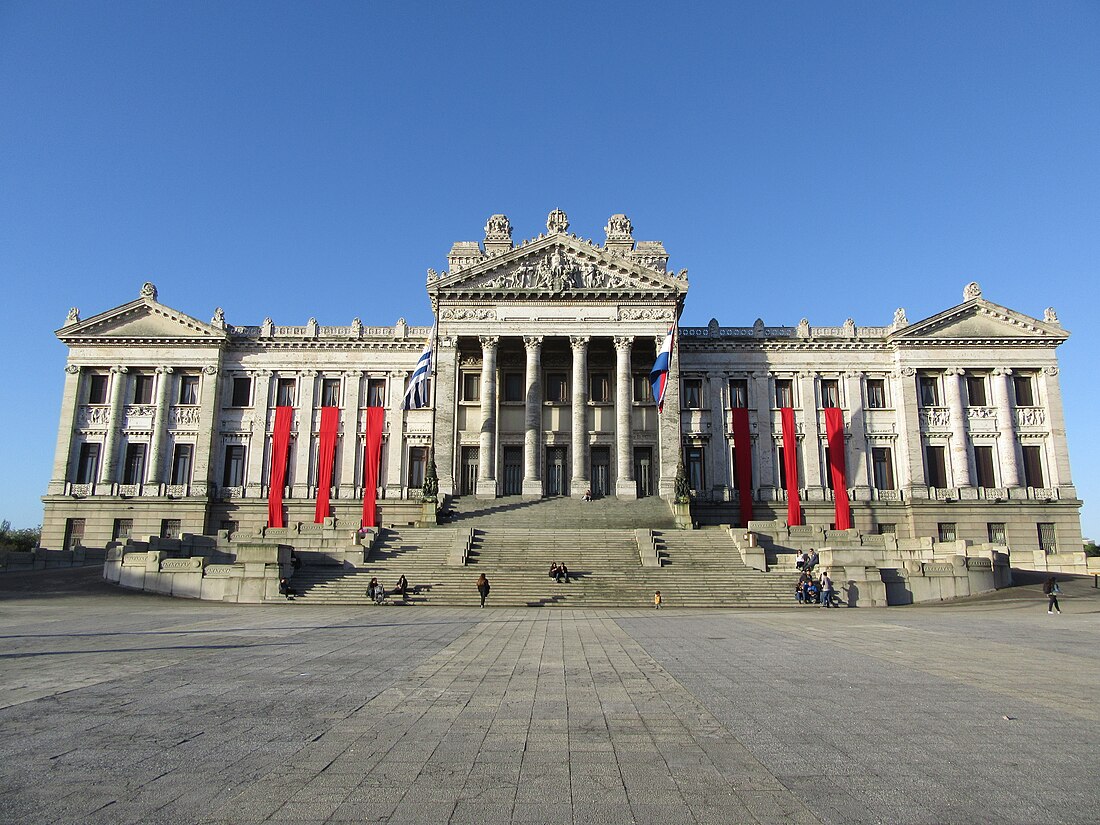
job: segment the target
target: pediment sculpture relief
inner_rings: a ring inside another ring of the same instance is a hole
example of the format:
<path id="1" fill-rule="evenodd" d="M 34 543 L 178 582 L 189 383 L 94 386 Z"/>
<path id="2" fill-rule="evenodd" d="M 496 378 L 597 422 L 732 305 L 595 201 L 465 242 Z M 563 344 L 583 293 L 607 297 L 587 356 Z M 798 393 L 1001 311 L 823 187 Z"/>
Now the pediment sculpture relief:
<path id="1" fill-rule="evenodd" d="M 557 248 L 536 260 L 526 260 L 506 272 L 494 276 L 474 285 L 479 288 L 533 291 L 539 291 L 559 294 L 572 290 L 629 288 L 633 285 L 632 281 L 617 273 L 599 269 L 596 264 L 588 261 L 579 261 L 564 254 Z"/>

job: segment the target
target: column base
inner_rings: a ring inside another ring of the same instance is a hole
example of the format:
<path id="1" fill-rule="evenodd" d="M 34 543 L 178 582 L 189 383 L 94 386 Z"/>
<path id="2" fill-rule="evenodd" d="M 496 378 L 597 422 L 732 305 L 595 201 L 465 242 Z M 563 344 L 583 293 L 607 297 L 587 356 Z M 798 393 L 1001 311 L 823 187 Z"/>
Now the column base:
<path id="1" fill-rule="evenodd" d="M 575 477 L 570 479 L 570 497 L 579 499 L 582 498 L 586 490 L 591 490 L 590 480 L 583 477 Z"/>
<path id="2" fill-rule="evenodd" d="M 543 483 L 541 479 L 523 479 L 521 490 L 523 498 L 528 499 L 541 499 L 543 496 Z"/>
<path id="3" fill-rule="evenodd" d="M 478 479 L 475 496 L 479 498 L 497 498 L 497 488 L 495 479 Z"/>
<path id="4" fill-rule="evenodd" d="M 617 499 L 631 501 L 637 500 L 637 483 L 632 479 L 617 481 L 615 487 L 615 495 Z"/>

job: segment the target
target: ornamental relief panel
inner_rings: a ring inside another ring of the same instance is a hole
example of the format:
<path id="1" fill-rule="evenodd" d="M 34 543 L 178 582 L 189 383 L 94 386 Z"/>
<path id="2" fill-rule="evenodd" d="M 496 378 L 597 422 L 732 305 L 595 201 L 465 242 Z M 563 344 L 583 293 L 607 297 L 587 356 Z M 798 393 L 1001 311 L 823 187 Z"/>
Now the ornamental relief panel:
<path id="1" fill-rule="evenodd" d="M 199 424 L 200 412 L 199 407 L 185 406 L 175 406 L 170 409 L 169 416 L 169 427 L 174 428 L 188 428 L 195 427 Z"/>
<path id="2" fill-rule="evenodd" d="M 662 308 L 623 307 L 618 310 L 618 320 L 640 320 L 671 321 L 673 316 L 673 310 Z"/>
<path id="3" fill-rule="evenodd" d="M 495 320 L 497 316 L 495 310 L 488 308 L 444 308 L 440 313 L 441 320 Z"/>
<path id="4" fill-rule="evenodd" d="M 106 405 L 83 405 L 78 410 L 77 422 L 78 426 L 83 427 L 101 425 L 106 425 L 110 423 L 110 407 Z"/>
<path id="5" fill-rule="evenodd" d="M 1017 426 L 1021 428 L 1040 428 L 1045 427 L 1046 423 L 1045 416 L 1045 410 L 1041 408 L 1016 408 L 1016 414 Z"/>
<path id="6" fill-rule="evenodd" d="M 640 288 L 659 289 L 660 285 L 656 283 L 644 283 L 616 272 L 599 268 L 594 262 L 578 260 L 554 248 L 539 257 L 525 260 L 510 270 L 473 283 L 463 284 L 463 288 L 477 288 L 489 290 L 518 290 L 559 295 L 574 290 L 600 290 Z"/>
<path id="7" fill-rule="evenodd" d="M 919 410 L 921 430 L 945 430 L 950 428 L 951 422 L 950 408 L 940 407 L 928 407 Z"/>

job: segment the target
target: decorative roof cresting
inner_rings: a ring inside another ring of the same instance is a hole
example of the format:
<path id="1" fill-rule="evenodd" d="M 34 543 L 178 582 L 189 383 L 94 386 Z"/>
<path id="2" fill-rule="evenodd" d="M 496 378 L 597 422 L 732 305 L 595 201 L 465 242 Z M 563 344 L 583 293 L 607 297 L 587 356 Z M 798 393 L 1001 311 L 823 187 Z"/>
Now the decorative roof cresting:
<path id="1" fill-rule="evenodd" d="M 554 233 L 567 233 L 569 226 L 569 222 L 566 213 L 558 208 L 548 214 L 546 225 L 549 232 Z"/>

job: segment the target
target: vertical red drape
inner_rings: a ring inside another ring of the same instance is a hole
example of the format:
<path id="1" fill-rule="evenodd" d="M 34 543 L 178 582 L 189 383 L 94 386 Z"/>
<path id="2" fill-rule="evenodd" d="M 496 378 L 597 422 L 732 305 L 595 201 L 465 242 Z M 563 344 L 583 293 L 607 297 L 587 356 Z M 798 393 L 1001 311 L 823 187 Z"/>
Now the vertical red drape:
<path id="1" fill-rule="evenodd" d="M 824 412 L 829 453 L 829 464 L 834 496 L 836 529 L 842 530 L 851 529 L 850 501 L 847 492 L 845 450 L 844 423 L 842 410 L 838 408 L 826 408 Z"/>
<path id="2" fill-rule="evenodd" d="M 324 519 L 330 515 L 330 495 L 332 483 L 333 466 L 339 418 L 339 408 L 326 406 L 321 408 L 321 414 L 318 449 L 317 498 L 315 512 L 315 523 L 322 523 Z"/>
<path id="3" fill-rule="evenodd" d="M 799 494 L 798 477 L 798 454 L 794 414 L 793 408 L 784 406 L 781 410 L 781 423 L 784 451 L 784 466 L 788 505 L 787 521 L 789 526 L 802 525 L 802 520 Z"/>
<path id="4" fill-rule="evenodd" d="M 367 407 L 366 442 L 364 460 L 364 493 L 362 526 L 367 527 L 378 527 L 376 500 L 382 436 L 385 409 L 381 407 Z"/>
<path id="5" fill-rule="evenodd" d="M 286 474 L 290 435 L 293 417 L 293 408 L 288 406 L 278 406 L 276 410 L 271 446 L 268 506 L 268 527 L 279 528 L 285 527 L 283 512 L 283 494 L 286 481 Z"/>
<path id="6" fill-rule="evenodd" d="M 736 453 L 735 478 L 739 496 L 741 526 L 746 528 L 753 515 L 751 442 L 748 412 L 748 408 L 732 408 L 732 428 Z"/>

